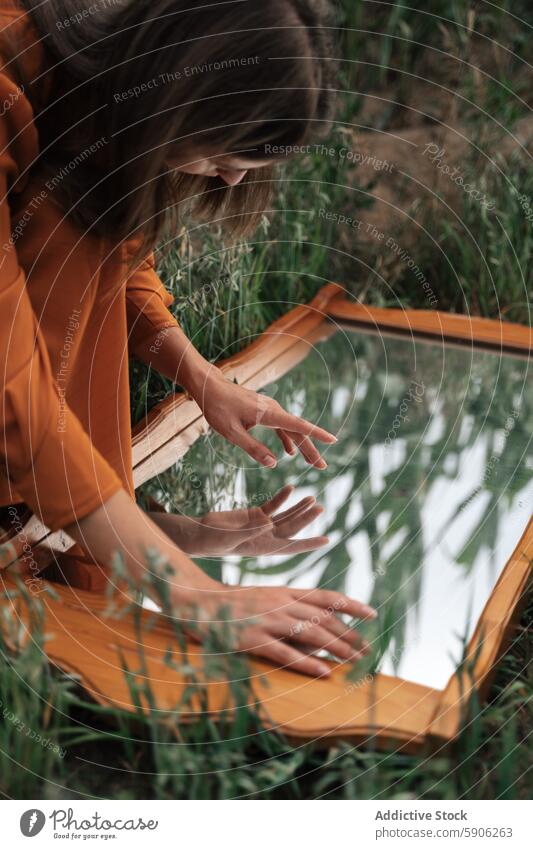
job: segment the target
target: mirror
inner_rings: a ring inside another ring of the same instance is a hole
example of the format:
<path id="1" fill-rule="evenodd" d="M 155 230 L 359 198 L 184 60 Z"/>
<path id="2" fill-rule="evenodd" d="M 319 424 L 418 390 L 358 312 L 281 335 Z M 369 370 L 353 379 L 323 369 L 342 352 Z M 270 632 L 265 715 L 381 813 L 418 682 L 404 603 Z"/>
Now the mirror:
<path id="1" fill-rule="evenodd" d="M 212 434 L 196 442 L 179 465 L 181 486 L 163 494 L 173 511 L 191 514 L 260 504 L 288 482 L 296 486 L 290 504 L 311 493 L 326 508 L 305 535 L 329 534 L 330 545 L 306 555 L 200 561 L 205 569 L 231 583 L 282 584 L 339 589 L 379 609 L 378 621 L 365 626 L 365 636 L 372 642 L 372 656 L 361 664 L 359 675 L 376 670 L 442 690 L 455 670 L 485 604 L 527 524 L 533 499 L 533 458 L 531 448 L 533 422 L 531 373 L 527 358 L 471 348 L 384 335 L 339 326 L 334 336 L 310 348 L 307 357 L 265 391 L 288 409 L 338 434 L 338 444 L 326 448 L 327 471 L 310 469 L 302 458 L 283 457 L 276 437 L 264 428 L 256 431 L 281 458 L 275 471 L 260 469 L 240 451 Z M 158 487 L 164 487 L 165 475 L 160 476 Z"/>

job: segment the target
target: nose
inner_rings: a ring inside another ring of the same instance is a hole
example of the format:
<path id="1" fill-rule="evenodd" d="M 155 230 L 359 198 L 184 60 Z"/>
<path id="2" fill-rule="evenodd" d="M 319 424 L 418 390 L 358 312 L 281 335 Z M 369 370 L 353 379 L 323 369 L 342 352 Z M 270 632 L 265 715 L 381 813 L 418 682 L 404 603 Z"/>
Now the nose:
<path id="1" fill-rule="evenodd" d="M 219 169 L 218 174 L 219 176 L 227 185 L 232 186 L 239 184 L 244 178 L 247 173 L 247 170 L 237 171 L 224 171 L 223 169 Z"/>

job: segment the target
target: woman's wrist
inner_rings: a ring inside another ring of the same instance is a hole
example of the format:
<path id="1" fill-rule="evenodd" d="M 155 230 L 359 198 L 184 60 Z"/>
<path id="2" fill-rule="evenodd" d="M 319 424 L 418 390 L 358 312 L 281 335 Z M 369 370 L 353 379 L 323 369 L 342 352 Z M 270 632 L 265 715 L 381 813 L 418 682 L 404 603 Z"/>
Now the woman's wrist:
<path id="1" fill-rule="evenodd" d="M 219 369 L 214 365 L 205 360 L 198 352 L 194 351 L 195 355 L 191 355 L 184 359 L 179 371 L 179 382 L 184 388 L 199 405 L 203 407 L 205 398 L 210 389 L 218 382 L 225 379 Z"/>
<path id="2" fill-rule="evenodd" d="M 171 571 L 163 570 L 160 576 L 166 580 L 179 592 L 183 591 L 184 599 L 198 592 L 217 589 L 220 585 L 203 572 L 149 516 L 141 510 L 124 490 L 120 490 L 95 511 L 64 530 L 96 561 L 109 568 L 117 551 L 122 553 L 126 568 L 132 580 L 140 587 L 145 582 L 148 565 L 147 554 L 152 551 L 157 552 L 161 564 L 168 563 Z"/>
<path id="3" fill-rule="evenodd" d="M 156 513 L 149 513 L 150 518 L 155 522 L 176 545 L 180 550 L 191 556 L 202 556 L 203 552 L 200 549 L 202 519 L 181 515 L 160 512 Z"/>
<path id="4" fill-rule="evenodd" d="M 203 397 L 207 383 L 212 383 L 220 374 L 219 370 L 204 358 L 179 327 L 174 327 L 168 334 L 161 349 L 160 361 L 154 364 L 158 369 L 180 385 L 198 402 Z"/>
<path id="5" fill-rule="evenodd" d="M 161 331 L 154 331 L 154 337 L 148 338 L 136 352 L 139 357 L 169 379 L 180 384 L 195 400 L 202 397 L 206 383 L 220 374 L 218 369 L 207 361 L 197 350 L 179 326 L 174 326 L 165 331 L 164 337 L 161 343 L 157 345 L 153 342 L 161 335 Z"/>

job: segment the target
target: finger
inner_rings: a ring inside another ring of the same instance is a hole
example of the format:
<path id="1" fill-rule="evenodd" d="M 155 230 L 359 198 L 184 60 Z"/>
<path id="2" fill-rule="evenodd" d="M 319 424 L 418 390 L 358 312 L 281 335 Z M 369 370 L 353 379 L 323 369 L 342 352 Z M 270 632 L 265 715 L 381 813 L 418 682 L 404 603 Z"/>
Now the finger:
<path id="1" fill-rule="evenodd" d="M 293 435 L 294 441 L 298 449 L 308 464 L 313 466 L 322 470 L 327 468 L 327 464 L 314 444 L 308 437 L 303 437 L 299 434 L 294 433 Z"/>
<path id="2" fill-rule="evenodd" d="M 294 490 L 294 486 L 290 485 L 286 485 L 268 501 L 264 502 L 261 506 L 262 511 L 267 515 L 270 516 L 277 511 L 292 493 Z"/>
<path id="3" fill-rule="evenodd" d="M 347 642 L 342 639 L 335 636 L 328 630 L 320 625 L 315 625 L 311 619 L 303 622 L 296 622 L 290 637 L 291 642 L 318 650 L 325 650 L 342 660 L 347 660 L 354 661 L 363 659 L 363 654 Z"/>
<path id="4" fill-rule="evenodd" d="M 328 677 L 331 673 L 330 667 L 324 662 L 312 656 L 308 656 L 296 648 L 265 633 L 263 643 L 249 648 L 242 647 L 253 654 L 274 663 L 280 668 L 298 672 L 313 677 Z"/>
<path id="5" fill-rule="evenodd" d="M 274 526 L 277 534 L 289 538 L 294 537 L 319 517 L 323 513 L 323 509 L 322 505 L 312 505 L 312 506 L 294 515 L 279 523 L 274 520 Z"/>
<path id="6" fill-rule="evenodd" d="M 301 622 L 311 622 L 329 631 L 333 638 L 340 639 L 349 647 L 351 651 L 356 651 L 364 655 L 368 654 L 371 649 L 370 645 L 355 629 L 351 628 L 341 621 L 334 612 L 330 612 L 331 608 L 325 609 L 315 608 L 310 605 L 299 603 L 290 611 L 290 615 L 294 617 Z"/>
<path id="7" fill-rule="evenodd" d="M 287 412 L 277 404 L 270 404 L 262 414 L 261 420 L 261 424 L 265 426 L 287 431 L 290 438 L 293 439 L 293 433 L 304 435 L 329 444 L 335 443 L 338 441 L 336 437 L 324 429 L 317 426 L 306 420 L 293 415 Z"/>
<path id="8" fill-rule="evenodd" d="M 277 464 L 276 458 L 263 443 L 253 437 L 242 427 L 235 427 L 228 437 L 234 444 L 240 447 L 252 458 L 262 465 L 268 468 L 274 468 Z"/>
<path id="9" fill-rule="evenodd" d="M 287 454 L 293 456 L 297 453 L 297 449 L 288 433 L 281 429 L 276 429 L 276 433 L 282 444 Z"/>
<path id="10" fill-rule="evenodd" d="M 350 598 L 342 593 L 333 590 L 317 589 L 306 590 L 302 589 L 291 588 L 291 592 L 293 597 L 322 608 L 332 607 L 338 614 L 345 614 L 362 620 L 373 619 L 377 618 L 377 611 L 368 605 Z"/>
<path id="11" fill-rule="evenodd" d="M 316 498 L 313 496 L 307 496 L 302 499 L 296 504 L 281 513 L 278 513 L 272 517 L 275 524 L 280 524 L 294 516 L 298 515 L 313 506 L 316 502 Z"/>

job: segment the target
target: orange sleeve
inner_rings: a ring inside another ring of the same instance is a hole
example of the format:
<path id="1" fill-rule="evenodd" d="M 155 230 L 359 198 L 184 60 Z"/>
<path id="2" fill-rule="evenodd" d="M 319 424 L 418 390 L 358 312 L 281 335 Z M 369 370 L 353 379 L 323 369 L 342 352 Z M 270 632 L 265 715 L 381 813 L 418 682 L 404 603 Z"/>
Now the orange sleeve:
<path id="1" fill-rule="evenodd" d="M 24 273 L 19 265 L 16 252 L 17 224 L 12 228 L 7 192 L 23 180 L 34 131 L 30 105 L 6 76 L 0 74 L 0 101 L 13 104 L 0 115 L 0 388 L 2 401 L 0 411 L 0 461 L 4 474 L 13 484 L 15 491 L 50 529 L 57 530 L 93 511 L 123 486 L 117 474 L 94 447 L 80 422 L 61 396 L 53 376 L 47 349 L 28 295 Z"/>
<path id="2" fill-rule="evenodd" d="M 135 354 L 138 346 L 159 331 L 168 327 L 179 326 L 177 321 L 168 309 L 174 299 L 170 292 L 164 287 L 155 269 L 155 261 L 152 254 L 130 275 L 126 285 L 126 297 L 128 328 L 128 338 L 130 351 Z"/>

